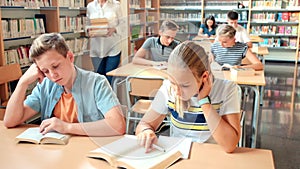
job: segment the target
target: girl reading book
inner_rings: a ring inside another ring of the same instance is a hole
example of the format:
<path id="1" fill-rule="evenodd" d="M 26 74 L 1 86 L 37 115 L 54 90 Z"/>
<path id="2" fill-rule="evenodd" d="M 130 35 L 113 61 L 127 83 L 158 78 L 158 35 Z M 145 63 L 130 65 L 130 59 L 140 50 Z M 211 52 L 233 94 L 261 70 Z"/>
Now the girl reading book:
<path id="1" fill-rule="evenodd" d="M 167 70 L 169 78 L 165 80 L 154 99 L 150 109 L 143 117 L 137 127 L 136 132 L 139 144 L 145 147 L 147 152 L 151 151 L 152 145 L 158 141 L 155 131 L 160 125 L 168 113 L 170 113 L 171 125 L 171 136 L 180 137 L 190 137 L 196 142 L 216 142 L 223 147 L 226 152 L 233 152 L 235 149 L 240 137 L 240 102 L 237 85 L 233 82 L 222 79 L 214 79 L 210 69 L 209 57 L 202 46 L 190 41 L 186 41 L 175 48 L 169 57 Z"/>

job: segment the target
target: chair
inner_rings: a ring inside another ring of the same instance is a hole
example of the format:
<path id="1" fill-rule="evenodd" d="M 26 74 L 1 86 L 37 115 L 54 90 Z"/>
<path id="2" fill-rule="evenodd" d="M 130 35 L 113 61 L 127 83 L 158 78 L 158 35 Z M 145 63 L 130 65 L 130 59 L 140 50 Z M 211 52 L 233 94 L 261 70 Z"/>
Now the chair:
<path id="1" fill-rule="evenodd" d="M 0 79 L 1 91 L 0 108 L 0 120 L 2 120 L 4 116 L 4 114 L 8 99 L 8 97 L 6 93 L 6 91 L 12 92 L 11 89 L 8 89 L 5 84 L 19 79 L 22 75 L 22 72 L 19 64 L 10 64 L 8 65 L 0 66 L 0 75 L 1 73 Z M 1 92 L 4 91 L 3 93 Z M 3 86 L 5 87 L 2 87 Z"/>
<path id="2" fill-rule="evenodd" d="M 152 76 L 153 77 L 132 76 L 128 76 L 126 79 L 126 96 L 128 109 L 126 117 L 126 133 L 130 132 L 129 131 L 129 127 L 130 121 L 135 121 L 133 131 L 135 130 L 136 122 L 140 120 L 142 117 L 148 110 L 152 102 L 152 100 L 155 95 L 162 84 L 164 79 L 164 78 L 160 77 L 156 77 Z"/>

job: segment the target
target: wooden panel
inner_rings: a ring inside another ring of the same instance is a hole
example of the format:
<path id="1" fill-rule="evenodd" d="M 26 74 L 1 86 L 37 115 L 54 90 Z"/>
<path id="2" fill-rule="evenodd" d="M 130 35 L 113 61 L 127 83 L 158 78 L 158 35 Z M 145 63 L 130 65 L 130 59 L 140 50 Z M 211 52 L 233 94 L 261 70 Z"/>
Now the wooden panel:
<path id="1" fill-rule="evenodd" d="M 1 66 L 0 69 L 0 75 L 1 73 L 0 80 L 0 84 L 6 83 L 12 81 L 17 80 L 22 76 L 22 72 L 20 68 L 20 65 L 18 64 L 11 64 L 9 65 Z"/>
<path id="2" fill-rule="evenodd" d="M 12 64 L 10 65 L 1 66 L 0 69 L 0 75 L 1 73 L 0 80 L 0 96 L 1 100 L 7 100 L 8 98 L 8 85 L 6 83 L 11 81 L 16 80 L 20 78 L 22 74 L 19 64 Z"/>
<path id="3" fill-rule="evenodd" d="M 41 14 L 45 14 L 46 16 L 46 23 L 47 33 L 55 32 L 59 32 L 59 10 L 57 6 L 56 10 L 43 10 L 42 9 Z"/>

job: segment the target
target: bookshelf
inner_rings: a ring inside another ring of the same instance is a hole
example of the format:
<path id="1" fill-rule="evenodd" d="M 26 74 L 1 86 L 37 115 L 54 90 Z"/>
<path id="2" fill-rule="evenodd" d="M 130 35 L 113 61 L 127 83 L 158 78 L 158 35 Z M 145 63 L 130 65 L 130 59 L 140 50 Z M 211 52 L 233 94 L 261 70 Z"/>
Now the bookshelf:
<path id="1" fill-rule="evenodd" d="M 0 66 L 8 64 L 16 63 L 20 64 L 23 72 L 27 69 L 30 64 L 28 54 L 28 50 L 33 40 L 38 36 L 43 33 L 58 32 L 62 33 L 70 47 L 74 52 L 76 56 L 83 55 L 85 50 L 87 50 L 87 45 L 83 44 L 88 42 L 84 36 L 85 16 L 86 4 L 85 0 L 41 0 L 31 1 L 19 0 L 17 1 L 1 1 L 0 6 L 0 18 L 1 23 L 0 32 Z M 7 100 L 9 96 L 8 88 L 8 84 L 0 85 L 0 96 L 1 100 Z"/>
<path id="2" fill-rule="evenodd" d="M 128 17 L 129 23 L 128 30 L 129 34 L 128 41 L 128 46 L 130 46 L 128 50 L 128 62 L 131 62 L 131 59 L 134 54 L 142 45 L 146 38 L 152 36 L 156 36 L 158 35 L 159 27 L 159 21 L 158 23 L 159 17 L 159 0 L 130 0 L 128 4 L 128 9 L 129 7 L 128 13 Z"/>
<path id="3" fill-rule="evenodd" d="M 268 47 L 270 54 L 264 59 L 275 61 L 289 61 L 294 62 L 298 60 L 299 42 L 299 17 L 300 9 L 299 4 L 292 0 L 288 1 L 276 0 L 278 1 L 264 1 L 252 0 L 250 4 L 250 9 L 249 13 L 250 17 L 250 27 L 248 30 L 251 35 L 259 36 L 265 40 L 258 45 Z"/>

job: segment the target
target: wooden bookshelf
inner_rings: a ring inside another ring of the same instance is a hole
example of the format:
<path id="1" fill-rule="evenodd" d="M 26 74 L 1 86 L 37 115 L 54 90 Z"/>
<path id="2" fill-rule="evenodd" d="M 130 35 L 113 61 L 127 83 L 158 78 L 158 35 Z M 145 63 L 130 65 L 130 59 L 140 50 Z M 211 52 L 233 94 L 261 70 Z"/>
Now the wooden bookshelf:
<path id="1" fill-rule="evenodd" d="M 24 3 L 28 1 L 23 0 L 19 0 L 18 3 L 24 4 L 24 6 L 1 6 L 0 11 L 0 18 L 1 24 L 4 16 L 6 20 L 14 19 L 18 20 L 28 18 L 35 18 L 35 14 L 44 15 L 46 21 L 43 27 L 47 29 L 46 33 L 55 32 L 61 32 L 60 27 L 60 16 L 63 12 L 64 15 L 72 15 L 70 16 L 85 14 L 86 9 L 86 4 L 93 0 L 83 0 L 79 3 L 72 2 L 74 6 L 62 7 L 61 5 L 68 3 L 71 4 L 71 1 L 63 0 L 51 0 L 52 3 L 51 6 L 39 6 L 43 4 L 36 4 L 33 6 L 29 6 L 31 5 Z M 5 56 L 5 50 L 12 49 L 16 49 L 20 46 L 25 45 L 30 45 L 32 42 L 39 34 L 28 36 L 23 37 L 23 36 L 4 39 L 2 27 L 1 25 L 0 30 L 0 66 L 6 65 L 7 63 Z M 0 86 L 0 96 L 1 100 L 7 100 L 9 96 L 8 87 L 7 83 Z M 76 38 L 84 36 L 83 29 L 81 33 L 73 32 L 64 33 L 63 35 L 67 40 L 71 38 Z M 80 7 L 76 7 L 75 5 L 81 5 Z M 2 5 L 6 5 L 2 1 Z M 83 3 L 85 6 L 82 6 Z"/>

